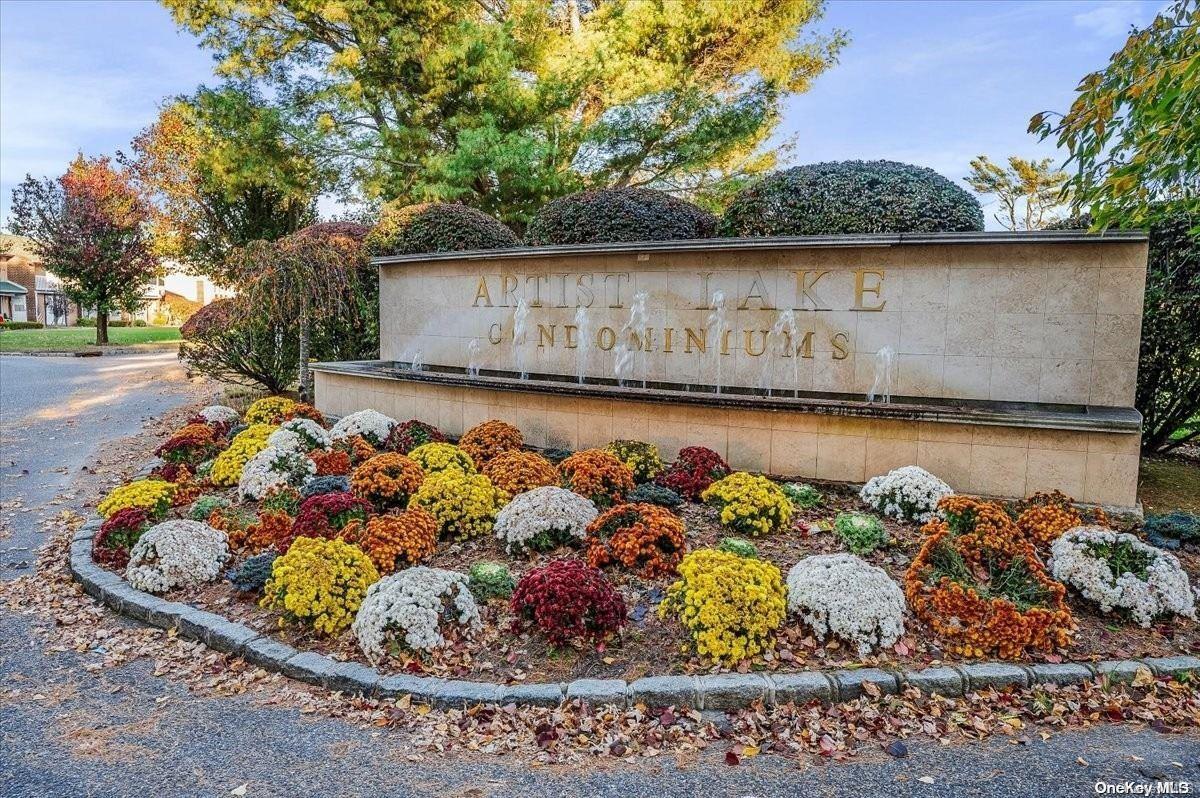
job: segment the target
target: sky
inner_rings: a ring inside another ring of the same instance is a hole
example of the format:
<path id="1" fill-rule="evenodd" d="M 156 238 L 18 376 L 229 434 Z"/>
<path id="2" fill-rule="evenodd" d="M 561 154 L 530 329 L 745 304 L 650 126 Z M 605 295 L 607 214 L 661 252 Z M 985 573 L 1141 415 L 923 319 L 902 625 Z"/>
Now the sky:
<path id="1" fill-rule="evenodd" d="M 1111 53 L 1122 46 L 1131 25 L 1145 25 L 1164 4 L 1163 0 L 923 0 L 832 0 L 814 30 L 845 29 L 852 40 L 835 66 L 817 80 L 809 92 L 787 99 L 775 141 L 790 141 L 789 163 L 886 158 L 931 167 L 961 184 L 971 158 L 984 153 L 999 161 L 1010 155 L 1064 158 L 1053 146 L 1026 133 L 1029 117 L 1040 110 L 1066 110 L 1080 77 L 1105 65 Z M 78 150 L 90 156 L 127 150 L 130 139 L 154 119 L 162 100 L 214 81 L 211 58 L 190 34 L 178 31 L 165 8 L 150 0 L 93 1 L 0 0 L 0 219 L 7 220 L 12 190 L 26 175 L 58 176 Z M 985 202 L 990 228 L 998 228 Z M 327 200 L 322 212 L 336 210 Z"/>

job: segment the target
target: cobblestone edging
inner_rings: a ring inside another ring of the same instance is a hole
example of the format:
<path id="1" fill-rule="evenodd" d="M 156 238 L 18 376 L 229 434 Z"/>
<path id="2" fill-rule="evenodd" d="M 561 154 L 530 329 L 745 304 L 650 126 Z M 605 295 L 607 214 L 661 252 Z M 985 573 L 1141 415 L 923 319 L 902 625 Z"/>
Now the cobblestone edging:
<path id="1" fill-rule="evenodd" d="M 594 704 L 684 706 L 702 710 L 736 709 L 761 699 L 768 705 L 817 700 L 831 702 L 851 700 L 862 694 L 864 685 L 871 682 L 885 693 L 895 693 L 908 684 L 927 692 L 953 697 L 986 687 L 1025 687 L 1046 683 L 1061 685 L 1079 684 L 1102 675 L 1119 682 L 1131 682 L 1138 668 L 1144 665 L 1160 676 L 1200 670 L 1200 658 L 1187 656 L 1078 663 L 1020 665 L 999 662 L 936 666 L 918 670 L 885 670 L 874 668 L 819 672 L 649 676 L 630 682 L 617 679 L 581 679 L 564 683 L 505 685 L 406 675 L 385 676 L 372 668 L 357 663 L 341 662 L 313 652 L 304 652 L 221 616 L 133 589 L 121 576 L 97 566 L 91 559 L 92 539 L 103 521 L 97 515 L 86 522 L 72 539 L 69 556 L 70 572 L 88 594 L 123 615 L 165 629 L 175 629 L 180 636 L 202 642 L 213 649 L 240 657 L 257 666 L 330 689 L 382 698 L 409 695 L 415 700 L 441 707 L 460 707 L 483 703 L 510 703 L 551 706 L 576 698 Z"/>

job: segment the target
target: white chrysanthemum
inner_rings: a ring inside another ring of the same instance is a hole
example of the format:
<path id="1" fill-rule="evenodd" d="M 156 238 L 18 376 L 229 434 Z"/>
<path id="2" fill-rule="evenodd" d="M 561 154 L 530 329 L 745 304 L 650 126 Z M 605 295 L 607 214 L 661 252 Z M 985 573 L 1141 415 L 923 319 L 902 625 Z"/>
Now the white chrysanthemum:
<path id="1" fill-rule="evenodd" d="M 1068 530 L 1051 545 L 1053 577 L 1079 591 L 1083 597 L 1098 604 L 1103 612 L 1119 609 L 1128 610 L 1134 621 L 1147 628 L 1156 617 L 1172 613 L 1196 619 L 1195 597 L 1187 576 L 1174 555 L 1143 543 L 1134 536 L 1095 526 L 1082 526 Z M 1117 574 L 1113 566 L 1119 552 L 1127 567 Z M 1128 566 L 1144 572 L 1144 577 L 1129 571 Z"/>
<path id="2" fill-rule="evenodd" d="M 203 408 L 198 412 L 198 416 L 208 423 L 237 423 L 240 419 L 240 415 L 237 410 L 227 406 L 219 405 L 211 405 Z"/>
<path id="3" fill-rule="evenodd" d="M 340 419 L 333 427 L 330 433 L 332 439 L 337 440 L 360 435 L 377 447 L 385 441 L 392 429 L 398 422 L 392 418 L 372 409 L 364 409 L 350 414 Z"/>
<path id="4" fill-rule="evenodd" d="M 949 485 L 931 473 L 917 466 L 906 466 L 892 470 L 886 475 L 873 477 L 860 490 L 860 499 L 876 511 L 900 520 L 924 523 L 934 515 L 939 500 L 953 492 Z"/>
<path id="5" fill-rule="evenodd" d="M 789 612 L 798 614 L 815 632 L 820 640 L 832 635 L 855 644 L 860 655 L 866 655 L 875 647 L 891 647 L 904 632 L 903 615 L 906 603 L 901 588 L 883 569 L 873 566 L 856 556 L 844 553 L 806 557 L 789 570 L 787 578 Z"/>
<path id="6" fill-rule="evenodd" d="M 446 570 L 417 566 L 390 575 L 371 585 L 356 615 L 352 627 L 362 652 L 373 662 L 384 654 L 386 641 L 392 636 L 410 649 L 430 651 L 446 644 L 440 626 L 443 621 L 454 622 L 472 631 L 480 627 L 481 621 L 477 605 L 468 588 L 466 575 Z"/>
<path id="7" fill-rule="evenodd" d="M 333 443 L 329 432 L 310 419 L 304 418 L 296 418 L 282 423 L 279 428 L 268 437 L 267 441 L 268 445 L 281 449 L 292 450 L 304 454 L 319 449 L 328 451 Z"/>
<path id="8" fill-rule="evenodd" d="M 544 486 L 518 495 L 498 513 L 494 528 L 496 536 L 506 544 L 510 551 L 518 551 L 527 547 L 535 539 L 540 537 L 558 541 L 574 538 L 581 542 L 586 538 L 586 527 L 598 516 L 598 510 L 592 501 L 571 491 L 552 486 Z"/>
<path id="9" fill-rule="evenodd" d="M 146 531 L 133 546 L 125 576 L 130 585 L 137 589 L 153 593 L 163 593 L 173 588 L 211 581 L 216 579 L 229 556 L 227 535 L 205 523 L 189 520 L 171 520 L 157 524 Z"/>
<path id="10" fill-rule="evenodd" d="M 316 473 L 316 464 L 302 452 L 292 449 L 283 449 L 273 446 L 269 446 L 254 455 L 244 466 L 239 480 L 238 491 L 240 497 L 253 500 L 261 499 L 271 487 L 283 485 L 290 485 L 297 488 L 301 487 L 307 479 Z"/>

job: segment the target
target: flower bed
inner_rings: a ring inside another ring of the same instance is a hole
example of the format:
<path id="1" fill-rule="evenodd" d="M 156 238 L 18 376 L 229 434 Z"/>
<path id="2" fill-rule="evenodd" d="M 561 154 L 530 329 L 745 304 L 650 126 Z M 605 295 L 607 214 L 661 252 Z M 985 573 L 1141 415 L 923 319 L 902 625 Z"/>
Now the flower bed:
<path id="1" fill-rule="evenodd" d="M 214 459 L 239 472 L 235 483 L 200 465 L 176 473 L 177 482 L 142 480 L 114 489 L 102 507 L 118 522 L 93 543 L 96 561 L 175 601 L 198 604 L 304 648 L 378 666 L 384 672 L 424 673 L 455 678 L 537 682 L 730 669 L 780 671 L 853 666 L 911 667 L 996 655 L 1027 662 L 1169 654 L 1200 649 L 1196 623 L 1186 611 L 1155 612 L 1148 628 L 1118 602 L 1108 610 L 1081 582 L 1045 562 L 1065 520 L 1092 516 L 1051 495 L 1006 507 L 951 495 L 927 527 L 889 516 L 855 523 L 875 510 L 849 485 L 786 486 L 755 474 L 730 474 L 718 457 L 696 447 L 642 483 L 616 453 L 629 455 L 631 441 L 571 454 L 557 468 L 536 453 L 510 448 L 511 433 L 480 436 L 508 440 L 480 465 L 439 431 L 406 423 L 415 436 L 407 457 L 392 449 L 408 446 L 380 414 L 363 414 L 336 435 L 309 415 L 239 428 L 225 411 L 211 411 L 193 422 L 227 426 Z M 306 462 L 297 476 L 252 492 L 237 489 L 255 457 L 270 447 Z M 211 532 L 151 536 L 135 572 L 121 560 L 144 542 L 157 521 L 175 524 L 184 518 Z M 1177 553 L 1183 584 L 1196 579 L 1200 555 L 1187 546 Z M 361 433 L 388 428 L 379 448 Z M 375 585 L 382 598 L 357 622 Z M 336 474 L 322 473 L 330 458 L 341 455 Z"/>

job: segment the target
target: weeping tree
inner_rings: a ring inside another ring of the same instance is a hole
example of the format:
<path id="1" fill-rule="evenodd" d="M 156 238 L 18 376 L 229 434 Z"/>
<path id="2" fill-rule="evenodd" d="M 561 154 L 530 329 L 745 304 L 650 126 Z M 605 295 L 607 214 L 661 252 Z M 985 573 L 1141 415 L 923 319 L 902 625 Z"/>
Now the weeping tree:
<path id="1" fill-rule="evenodd" d="M 378 356 L 378 284 L 362 244 L 369 227 L 344 222 L 315 224 L 273 242 L 255 241 L 237 250 L 227 262 L 250 312 L 290 329 L 297 342 L 299 366 L 298 380 L 300 397 L 307 402 L 313 397 L 309 363 L 313 359 L 370 359 Z"/>

